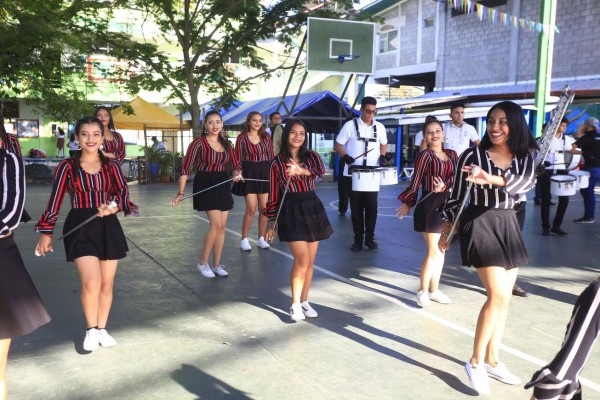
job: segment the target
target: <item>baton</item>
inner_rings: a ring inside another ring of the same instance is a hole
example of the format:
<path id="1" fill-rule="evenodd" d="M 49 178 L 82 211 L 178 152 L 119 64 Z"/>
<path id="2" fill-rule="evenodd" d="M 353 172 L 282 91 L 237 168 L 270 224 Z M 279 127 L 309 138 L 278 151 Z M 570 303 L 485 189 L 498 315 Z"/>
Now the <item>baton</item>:
<path id="1" fill-rule="evenodd" d="M 292 176 L 290 175 L 286 183 L 285 190 L 284 188 L 284 193 L 282 197 L 278 211 L 276 216 L 274 224 L 273 231 L 275 233 L 277 229 L 278 218 L 280 214 L 282 207 L 284 201 L 287 193 Z"/>
<path id="2" fill-rule="evenodd" d="M 229 178 L 229 179 L 209 187 L 205 189 L 199 191 L 188 196 L 182 198 L 180 201 L 187 199 L 204 192 L 221 185 L 231 181 L 233 180 L 233 178 Z"/>

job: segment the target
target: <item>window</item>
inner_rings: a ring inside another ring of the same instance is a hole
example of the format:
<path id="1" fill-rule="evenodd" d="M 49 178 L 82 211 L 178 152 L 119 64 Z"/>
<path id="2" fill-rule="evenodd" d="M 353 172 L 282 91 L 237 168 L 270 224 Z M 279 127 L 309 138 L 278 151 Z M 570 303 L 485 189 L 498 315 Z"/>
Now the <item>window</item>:
<path id="1" fill-rule="evenodd" d="M 390 30 L 390 31 L 379 33 L 379 53 L 383 53 L 398 50 L 398 30 Z"/>

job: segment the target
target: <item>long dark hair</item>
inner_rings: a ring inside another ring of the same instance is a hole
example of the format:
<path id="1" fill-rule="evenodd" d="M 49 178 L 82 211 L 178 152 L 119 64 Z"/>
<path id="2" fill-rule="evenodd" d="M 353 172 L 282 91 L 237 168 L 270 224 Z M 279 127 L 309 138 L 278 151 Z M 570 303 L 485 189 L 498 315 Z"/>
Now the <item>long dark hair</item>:
<path id="1" fill-rule="evenodd" d="M 244 126 L 240 134 L 245 134 L 247 135 L 250 130 L 250 126 L 251 120 L 253 116 L 257 115 L 261 116 L 261 121 L 262 119 L 262 115 L 257 111 L 252 111 L 247 115 L 246 120 Z M 264 122 L 258 132 L 258 133 L 262 140 L 269 136 L 265 129 Z"/>
<path id="2" fill-rule="evenodd" d="M 487 114 L 488 121 L 493 110 L 499 109 L 505 112 L 509 131 L 509 135 L 507 145 L 509 149 L 516 157 L 521 158 L 526 156 L 533 150 L 538 148 L 537 144 L 532 143 L 532 134 L 526 122 L 522 107 L 511 101 L 503 101 L 491 107 Z M 487 129 L 479 145 L 482 149 L 487 150 L 492 147 L 492 143 L 487 133 Z M 535 148 L 531 147 L 535 144 Z"/>
<path id="3" fill-rule="evenodd" d="M 306 125 L 302 120 L 298 119 L 288 119 L 282 133 L 280 154 L 284 162 L 288 162 L 292 156 L 289 147 L 289 138 L 290 132 L 295 125 L 299 125 L 303 127 L 306 135 L 305 140 L 301 146 L 298 153 L 298 157 L 302 163 L 308 160 L 310 154 L 310 150 L 308 150 L 308 137 L 309 133 L 308 129 Z"/>
<path id="4" fill-rule="evenodd" d="M 111 110 L 104 106 L 97 106 L 94 112 L 94 117 L 97 118 L 98 113 L 100 110 L 104 110 L 108 113 L 109 117 L 109 122 L 108 127 L 111 132 L 115 132 L 115 129 L 112 115 Z M 104 127 L 101 123 L 102 129 L 104 131 Z"/>
<path id="5" fill-rule="evenodd" d="M 0 138 L 4 143 L 7 149 L 9 145 L 8 140 L 8 134 L 6 130 L 5 131 L 4 121 L 4 117 L 2 109 L 0 109 Z"/>
<path id="6" fill-rule="evenodd" d="M 79 136 L 82 126 L 88 124 L 96 124 L 100 129 L 104 137 L 103 123 L 97 118 L 88 116 L 80 119 L 76 122 L 75 129 L 75 136 L 79 142 Z M 77 150 L 73 155 L 73 159 L 76 170 L 80 169 L 80 160 L 82 152 L 81 150 Z M 103 154 L 99 148 L 98 153 L 102 166 L 103 167 L 109 164 L 109 160 Z"/>
<path id="7" fill-rule="evenodd" d="M 202 136 L 206 136 L 208 135 L 208 131 L 207 126 L 206 124 L 209 116 L 216 115 L 218 115 L 222 122 L 222 118 L 221 114 L 217 111 L 213 110 L 206 113 L 204 119 L 204 123 L 203 121 L 204 128 L 202 134 Z M 229 150 L 231 146 L 231 143 L 222 135 L 223 131 L 219 133 L 218 138 L 219 143 L 227 150 Z"/>

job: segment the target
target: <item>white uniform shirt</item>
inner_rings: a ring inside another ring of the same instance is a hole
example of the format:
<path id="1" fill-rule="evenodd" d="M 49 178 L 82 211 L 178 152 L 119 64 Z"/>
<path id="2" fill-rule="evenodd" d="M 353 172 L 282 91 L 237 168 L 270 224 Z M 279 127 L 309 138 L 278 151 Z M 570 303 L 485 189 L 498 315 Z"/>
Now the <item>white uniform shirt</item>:
<path id="1" fill-rule="evenodd" d="M 368 126 L 358 117 L 358 137 L 356 131 L 355 120 L 351 120 L 345 123 L 337 137 L 336 142 L 344 147 L 347 154 L 355 159 L 354 165 L 359 166 L 363 166 L 363 157 L 357 157 L 365 152 L 365 140 L 359 139 L 377 139 L 372 141 L 366 141 L 367 145 L 367 150 L 371 150 L 366 156 L 366 165 L 371 167 L 378 166 L 378 162 L 380 155 L 380 146 L 388 143 L 386 131 L 384 125 L 374 120 L 371 126 Z M 352 176 L 348 172 L 348 165 L 344 165 L 344 176 Z M 376 137 L 374 132 L 376 128 Z"/>
<path id="2" fill-rule="evenodd" d="M 414 142 L 414 146 L 419 148 L 424 138 L 423 131 L 419 131 L 415 136 Z"/>
<path id="3" fill-rule="evenodd" d="M 448 121 L 443 125 L 444 135 L 444 148 L 455 150 L 459 156 L 470 146 L 470 142 L 474 142 L 479 140 L 479 136 L 474 127 L 463 121 L 462 125 L 459 127 L 455 126 L 452 121 Z"/>
<path id="4" fill-rule="evenodd" d="M 565 155 L 564 150 L 571 150 L 573 144 L 575 140 L 571 137 L 563 134 L 561 138 L 553 137 L 548 154 L 545 161 L 549 162 L 552 165 L 545 168 L 548 170 L 561 170 L 567 169 L 571 170 L 575 168 L 579 165 L 580 155 L 573 155 L 573 156 L 569 164 L 566 164 Z M 537 163 L 542 154 L 538 154 L 538 158 L 536 159 Z"/>

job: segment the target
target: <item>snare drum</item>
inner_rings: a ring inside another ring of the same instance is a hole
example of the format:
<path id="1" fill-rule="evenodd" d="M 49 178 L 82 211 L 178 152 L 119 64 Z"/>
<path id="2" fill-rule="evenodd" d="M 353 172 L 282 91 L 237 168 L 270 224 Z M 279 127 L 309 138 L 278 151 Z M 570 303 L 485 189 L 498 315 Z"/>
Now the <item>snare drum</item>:
<path id="1" fill-rule="evenodd" d="M 551 194 L 558 196 L 571 196 L 576 193 L 577 183 L 577 179 L 575 176 L 567 175 L 557 175 L 551 177 Z"/>
<path id="2" fill-rule="evenodd" d="M 579 170 L 577 171 L 571 171 L 570 170 L 569 175 L 575 176 L 577 179 L 577 189 L 585 189 L 589 187 L 589 183 L 590 173 L 587 171 L 583 171 Z"/>
<path id="3" fill-rule="evenodd" d="M 352 169 L 352 190 L 360 192 L 377 192 L 379 191 L 381 172 L 374 169 Z"/>
<path id="4" fill-rule="evenodd" d="M 380 185 L 394 185 L 398 183 L 398 176 L 397 169 L 394 167 L 384 167 L 380 168 L 377 168 L 376 171 L 379 171 L 381 175 L 380 178 Z"/>

